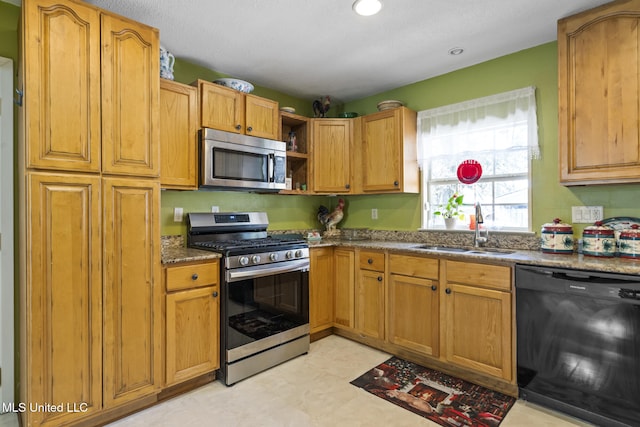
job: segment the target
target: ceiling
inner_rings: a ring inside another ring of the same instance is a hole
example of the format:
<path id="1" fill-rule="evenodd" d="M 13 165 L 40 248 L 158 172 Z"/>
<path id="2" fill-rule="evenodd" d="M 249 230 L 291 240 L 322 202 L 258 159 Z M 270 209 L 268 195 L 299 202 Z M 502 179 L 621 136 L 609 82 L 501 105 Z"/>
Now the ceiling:
<path id="1" fill-rule="evenodd" d="M 314 99 L 325 94 L 344 102 L 372 95 L 555 40 L 557 20 L 604 3 L 610 0 L 385 0 L 380 14 L 369 17 L 358 16 L 352 10 L 352 0 L 193 0 L 178 2 L 170 0 L 88 0 L 88 2 L 160 29 L 161 44 L 177 57 L 219 72 L 305 99 Z M 464 48 L 464 53 L 457 56 L 448 55 L 448 50 L 457 47 Z"/>

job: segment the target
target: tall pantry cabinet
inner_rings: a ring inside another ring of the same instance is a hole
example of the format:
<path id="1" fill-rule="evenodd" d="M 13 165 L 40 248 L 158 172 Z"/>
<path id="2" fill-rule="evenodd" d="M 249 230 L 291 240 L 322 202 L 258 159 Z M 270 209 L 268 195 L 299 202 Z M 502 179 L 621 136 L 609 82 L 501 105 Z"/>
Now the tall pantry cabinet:
<path id="1" fill-rule="evenodd" d="M 78 1 L 66 0 L 23 0 L 19 87 L 25 91 L 23 105 L 19 108 L 20 232 L 20 402 L 58 408 L 23 412 L 24 426 L 90 424 L 122 411 L 123 404 L 131 408 L 154 396 L 162 384 L 161 357 L 161 266 L 160 261 L 158 108 L 159 102 L 159 36 L 157 30 Z"/>

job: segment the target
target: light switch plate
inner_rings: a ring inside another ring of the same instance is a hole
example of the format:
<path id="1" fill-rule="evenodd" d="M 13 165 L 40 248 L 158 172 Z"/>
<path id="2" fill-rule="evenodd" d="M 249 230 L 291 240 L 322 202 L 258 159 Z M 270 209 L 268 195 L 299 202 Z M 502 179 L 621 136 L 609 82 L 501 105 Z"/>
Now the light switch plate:
<path id="1" fill-rule="evenodd" d="M 572 206 L 572 223 L 587 223 L 592 224 L 603 219 L 603 206 Z"/>
<path id="2" fill-rule="evenodd" d="M 182 222 L 183 218 L 183 208 L 179 207 L 175 207 L 174 210 L 174 222 Z"/>

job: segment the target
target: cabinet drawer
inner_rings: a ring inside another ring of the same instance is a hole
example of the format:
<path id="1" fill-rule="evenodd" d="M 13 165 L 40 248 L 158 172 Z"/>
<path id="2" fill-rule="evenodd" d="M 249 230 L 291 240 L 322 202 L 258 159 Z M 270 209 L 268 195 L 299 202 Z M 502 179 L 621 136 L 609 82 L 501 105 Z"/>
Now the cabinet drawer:
<path id="1" fill-rule="evenodd" d="M 359 257 L 359 268 L 361 269 L 377 271 L 383 272 L 385 267 L 385 254 L 380 252 L 373 252 L 361 251 Z"/>
<path id="2" fill-rule="evenodd" d="M 219 283 L 219 261 L 212 262 L 174 266 L 166 268 L 166 291 L 172 291 L 213 285 Z"/>
<path id="3" fill-rule="evenodd" d="M 437 259 L 391 254 L 390 257 L 390 272 L 393 274 L 398 274 L 406 276 L 426 278 L 438 280 L 439 262 Z"/>
<path id="4" fill-rule="evenodd" d="M 455 283 L 472 285 L 511 291 L 511 268 L 506 266 L 501 266 L 453 261 L 446 261 L 446 277 L 448 283 Z"/>

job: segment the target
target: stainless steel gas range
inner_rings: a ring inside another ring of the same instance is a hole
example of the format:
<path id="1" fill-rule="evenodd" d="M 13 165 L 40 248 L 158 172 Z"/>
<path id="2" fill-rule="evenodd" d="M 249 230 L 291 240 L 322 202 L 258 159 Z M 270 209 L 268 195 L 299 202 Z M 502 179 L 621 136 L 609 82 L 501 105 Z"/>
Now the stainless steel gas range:
<path id="1" fill-rule="evenodd" d="M 300 234 L 268 235 L 268 216 L 262 212 L 227 212 L 222 213 L 188 213 L 187 218 L 187 239 L 189 247 L 214 251 L 222 254 L 221 283 L 221 355 L 221 378 L 228 386 L 282 362 L 309 352 L 309 289 L 308 285 L 309 263 L 309 246 Z"/>

